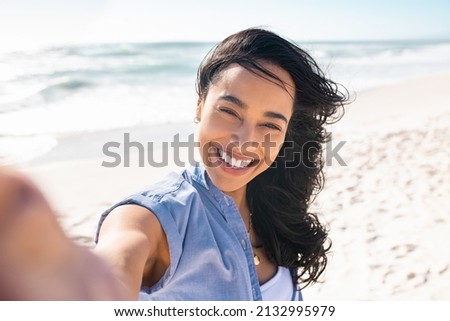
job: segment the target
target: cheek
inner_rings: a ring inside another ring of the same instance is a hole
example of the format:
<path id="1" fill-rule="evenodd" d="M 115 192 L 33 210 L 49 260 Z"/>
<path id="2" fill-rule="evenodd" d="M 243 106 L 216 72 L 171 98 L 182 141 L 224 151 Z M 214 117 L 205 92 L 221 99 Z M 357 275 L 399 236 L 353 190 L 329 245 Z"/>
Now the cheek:
<path id="1" fill-rule="evenodd" d="M 267 164 L 269 168 L 278 156 L 280 148 L 275 149 L 277 150 L 273 149 L 272 150 L 269 155 L 266 156 L 266 164 Z"/>
<path id="2" fill-rule="evenodd" d="M 199 144 L 199 152 L 203 160 L 206 161 L 208 156 L 210 156 L 208 149 L 212 143 L 222 143 L 221 138 L 223 138 L 224 134 L 223 130 L 220 129 L 219 126 L 215 126 L 212 122 L 202 119 L 199 124 L 197 132 L 197 141 Z M 213 155 L 212 151 L 210 155 Z"/>
<path id="3" fill-rule="evenodd" d="M 218 140 L 223 138 L 230 134 L 233 129 L 231 125 L 218 116 L 217 114 L 205 112 L 202 116 L 202 118 L 199 123 L 198 134 L 198 138 L 201 144 L 205 144 L 212 140 Z"/>
<path id="4" fill-rule="evenodd" d="M 276 159 L 279 154 L 282 147 L 285 141 L 285 135 L 278 135 L 278 137 L 276 136 L 271 136 L 271 137 L 270 141 L 265 140 L 262 144 L 266 161 L 270 161 L 270 165 Z"/>

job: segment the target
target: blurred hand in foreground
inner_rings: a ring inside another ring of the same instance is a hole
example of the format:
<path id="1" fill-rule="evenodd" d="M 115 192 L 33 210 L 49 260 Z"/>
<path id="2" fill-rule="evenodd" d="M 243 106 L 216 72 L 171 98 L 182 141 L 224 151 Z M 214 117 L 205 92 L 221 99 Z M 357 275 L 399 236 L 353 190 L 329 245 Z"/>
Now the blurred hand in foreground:
<path id="1" fill-rule="evenodd" d="M 58 222 L 54 212 L 42 194 L 27 177 L 11 168 L 0 167 L 0 300 L 120 300 L 124 298 L 122 288 L 107 265 L 87 248 L 78 245 L 69 239 Z"/>

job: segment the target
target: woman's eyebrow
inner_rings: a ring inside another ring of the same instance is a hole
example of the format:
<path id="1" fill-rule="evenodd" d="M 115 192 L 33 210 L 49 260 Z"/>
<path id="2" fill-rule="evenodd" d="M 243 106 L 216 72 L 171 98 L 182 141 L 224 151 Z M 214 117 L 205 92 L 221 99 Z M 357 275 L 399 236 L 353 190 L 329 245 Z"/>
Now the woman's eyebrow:
<path id="1" fill-rule="evenodd" d="M 279 113 L 269 111 L 264 113 L 264 116 L 272 118 L 279 119 L 285 122 L 285 123 L 289 123 L 288 122 L 287 118 L 283 115 Z"/>
<path id="2" fill-rule="evenodd" d="M 217 99 L 222 100 L 224 100 L 234 104 L 243 109 L 248 109 L 248 105 L 243 102 L 242 100 L 235 96 L 231 95 L 222 95 Z"/>
<path id="3" fill-rule="evenodd" d="M 248 105 L 240 99 L 238 97 L 231 95 L 222 95 L 217 99 L 227 101 L 237 106 L 242 109 L 248 109 Z M 264 117 L 268 117 L 282 120 L 286 123 L 288 123 L 288 122 L 287 118 L 283 115 L 279 113 L 270 111 L 268 111 L 264 113 Z"/>

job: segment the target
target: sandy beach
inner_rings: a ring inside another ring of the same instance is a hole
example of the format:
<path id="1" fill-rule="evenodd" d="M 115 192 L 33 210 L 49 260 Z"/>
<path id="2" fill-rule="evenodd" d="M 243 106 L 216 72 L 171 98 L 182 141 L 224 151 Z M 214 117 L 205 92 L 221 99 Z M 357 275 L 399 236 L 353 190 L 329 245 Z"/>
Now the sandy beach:
<path id="1" fill-rule="evenodd" d="M 302 291 L 306 300 L 450 300 L 450 256 L 447 246 L 450 240 L 450 140 L 450 74 L 416 79 L 359 93 L 341 121 L 329 129 L 334 133 L 331 149 L 343 141 L 338 153 L 345 164 L 339 163 L 336 157 L 330 159 L 326 168 L 327 182 L 313 207 L 329 226 L 333 245 L 328 267 L 321 282 Z M 181 170 L 173 162 L 164 168 L 138 167 L 136 161 L 129 167 L 106 168 L 101 165 L 105 158 L 80 156 L 71 160 L 57 160 L 19 167 L 32 177 L 52 203 L 66 232 L 77 242 L 91 247 L 98 217 L 102 211 L 121 198 L 146 185 L 156 181 L 171 170 Z"/>

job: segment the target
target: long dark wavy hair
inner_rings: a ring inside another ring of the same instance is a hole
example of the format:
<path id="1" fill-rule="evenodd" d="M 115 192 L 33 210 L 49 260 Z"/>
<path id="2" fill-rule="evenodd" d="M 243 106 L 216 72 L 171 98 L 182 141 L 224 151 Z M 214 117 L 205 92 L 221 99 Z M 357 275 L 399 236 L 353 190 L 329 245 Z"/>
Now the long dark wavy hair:
<path id="1" fill-rule="evenodd" d="M 248 184 L 246 197 L 253 219 L 252 224 L 270 260 L 277 265 L 287 267 L 294 271 L 297 284 L 305 286 L 317 281 L 327 265 L 327 253 L 331 246 L 327 228 L 321 224 L 316 214 L 310 212 L 309 207 L 314 198 L 322 189 L 324 183 L 322 146 L 330 139 L 324 125 L 337 121 L 343 115 L 343 108 L 349 96 L 346 89 L 327 78 L 312 57 L 294 43 L 281 37 L 270 31 L 258 28 L 250 28 L 229 36 L 210 51 L 201 64 L 198 71 L 196 87 L 199 100 L 205 100 L 210 84 L 219 78 L 223 70 L 235 63 L 260 76 L 273 80 L 279 84 L 281 80 L 274 74 L 265 68 L 260 62 L 271 63 L 287 71 L 293 79 L 295 86 L 293 113 L 287 129 L 285 141 L 274 163 L 265 171 L 256 177 Z"/>

